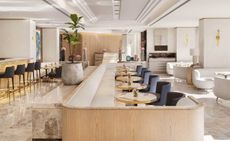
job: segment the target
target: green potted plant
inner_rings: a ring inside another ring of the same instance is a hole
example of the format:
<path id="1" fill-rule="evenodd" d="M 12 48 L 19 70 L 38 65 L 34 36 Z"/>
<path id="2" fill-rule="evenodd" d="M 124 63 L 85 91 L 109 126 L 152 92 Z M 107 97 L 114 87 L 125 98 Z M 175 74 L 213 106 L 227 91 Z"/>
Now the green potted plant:
<path id="1" fill-rule="evenodd" d="M 82 63 L 76 62 L 74 62 L 75 53 L 75 49 L 80 42 L 80 34 L 78 33 L 79 29 L 84 29 L 84 25 L 81 23 L 82 17 L 83 16 L 79 16 L 76 14 L 71 14 L 70 17 L 70 22 L 66 23 L 67 26 L 73 31 L 71 32 L 70 32 L 65 29 L 63 29 L 63 32 L 64 40 L 66 40 L 68 44 L 69 48 L 69 61 L 71 61 L 64 64 L 63 63 L 62 74 L 62 79 L 64 84 L 69 85 L 79 84 L 83 79 L 83 72 Z"/>

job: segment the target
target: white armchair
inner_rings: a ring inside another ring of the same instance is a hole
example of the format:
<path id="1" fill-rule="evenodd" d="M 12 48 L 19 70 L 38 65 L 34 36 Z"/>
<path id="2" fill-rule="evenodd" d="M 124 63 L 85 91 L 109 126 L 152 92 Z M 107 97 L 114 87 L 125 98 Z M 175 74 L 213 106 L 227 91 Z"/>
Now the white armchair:
<path id="1" fill-rule="evenodd" d="M 230 69 L 228 68 L 206 68 L 208 69 L 204 68 L 206 69 L 197 69 L 193 70 L 192 77 L 193 85 L 198 88 L 201 89 L 212 89 L 214 86 L 214 77 L 216 72 L 223 72 L 230 71 Z"/>
<path id="2" fill-rule="evenodd" d="M 214 84 L 215 84 L 214 89 L 214 93 L 216 96 L 218 101 L 218 97 L 219 98 L 226 100 L 230 100 L 230 79 L 221 78 L 219 77 L 215 77 L 214 80 Z"/>

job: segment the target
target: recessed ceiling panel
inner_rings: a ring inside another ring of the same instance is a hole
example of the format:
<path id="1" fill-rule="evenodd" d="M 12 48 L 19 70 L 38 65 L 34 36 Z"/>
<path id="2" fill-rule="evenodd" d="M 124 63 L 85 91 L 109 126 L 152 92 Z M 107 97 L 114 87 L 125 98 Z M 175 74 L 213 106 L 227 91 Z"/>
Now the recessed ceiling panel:
<path id="1" fill-rule="evenodd" d="M 120 20 L 136 20 L 139 15 L 144 9 L 151 0 L 121 0 L 121 7 L 120 16 Z"/>
<path id="2" fill-rule="evenodd" d="M 112 0 L 85 0 L 88 5 L 92 11 L 96 16 L 98 20 L 113 20 L 113 9 Z"/>
<path id="3" fill-rule="evenodd" d="M 230 0 L 191 0 L 186 4 L 168 15 L 169 16 L 164 17 L 164 18 L 153 25 L 155 27 L 191 27 L 198 26 L 199 22 L 199 19 L 206 18 L 229 18 L 230 16 L 230 12 L 229 8 L 230 4 Z"/>

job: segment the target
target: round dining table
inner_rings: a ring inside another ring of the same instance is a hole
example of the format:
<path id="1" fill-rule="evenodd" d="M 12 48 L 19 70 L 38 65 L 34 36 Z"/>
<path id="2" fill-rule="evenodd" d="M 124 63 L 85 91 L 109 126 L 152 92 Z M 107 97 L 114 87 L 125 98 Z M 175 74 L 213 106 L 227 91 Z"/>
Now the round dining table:
<path id="1" fill-rule="evenodd" d="M 117 88 L 122 90 L 126 90 L 129 91 L 135 89 L 140 90 L 148 88 L 147 87 L 147 85 L 138 83 L 130 83 L 132 84 L 124 83 L 120 83 L 116 85 Z"/>
<path id="2" fill-rule="evenodd" d="M 133 105 L 137 106 L 137 104 L 146 104 L 151 103 L 157 101 L 157 96 L 155 94 L 151 93 L 142 93 L 138 92 L 138 95 L 135 97 L 133 92 L 128 92 L 130 93 L 121 94 L 117 94 L 119 95 L 115 96 L 115 99 L 120 102 L 127 104 L 135 104 Z"/>
<path id="3" fill-rule="evenodd" d="M 116 77 L 117 82 L 118 81 L 127 82 L 129 81 L 129 77 L 127 76 L 120 76 Z M 137 76 L 131 76 L 131 80 L 132 82 L 136 81 L 140 81 L 143 79 L 141 77 Z"/>

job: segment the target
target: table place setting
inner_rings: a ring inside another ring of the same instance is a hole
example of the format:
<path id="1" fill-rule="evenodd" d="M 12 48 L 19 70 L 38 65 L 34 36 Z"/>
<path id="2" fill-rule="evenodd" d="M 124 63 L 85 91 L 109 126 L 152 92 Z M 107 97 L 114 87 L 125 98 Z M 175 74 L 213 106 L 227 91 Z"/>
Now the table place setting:
<path id="1" fill-rule="evenodd" d="M 137 89 L 133 89 L 133 91 L 131 92 L 119 94 L 116 96 L 115 97 L 117 100 L 123 103 L 128 104 L 145 104 L 153 102 L 157 100 L 157 96 L 155 94 L 151 93 L 144 93 L 138 92 L 138 90 Z"/>

